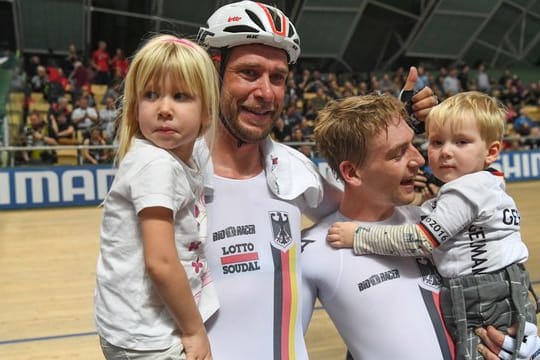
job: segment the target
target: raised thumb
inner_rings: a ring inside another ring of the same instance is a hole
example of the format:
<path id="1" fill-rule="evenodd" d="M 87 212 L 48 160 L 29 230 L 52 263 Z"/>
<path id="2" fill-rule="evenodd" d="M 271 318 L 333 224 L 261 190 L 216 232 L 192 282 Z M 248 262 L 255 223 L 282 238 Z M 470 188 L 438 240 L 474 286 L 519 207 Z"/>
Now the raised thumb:
<path id="1" fill-rule="evenodd" d="M 403 88 L 404 91 L 408 91 L 413 90 L 416 84 L 418 78 L 418 74 L 417 69 L 415 66 L 411 66 L 407 77 L 406 82 Z"/>

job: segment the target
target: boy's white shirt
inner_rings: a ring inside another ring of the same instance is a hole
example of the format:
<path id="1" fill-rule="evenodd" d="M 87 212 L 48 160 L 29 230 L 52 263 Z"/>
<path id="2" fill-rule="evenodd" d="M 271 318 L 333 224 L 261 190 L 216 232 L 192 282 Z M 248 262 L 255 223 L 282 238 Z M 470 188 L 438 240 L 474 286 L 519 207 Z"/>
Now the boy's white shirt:
<path id="1" fill-rule="evenodd" d="M 442 186 L 437 197 L 423 204 L 422 208 L 430 213 L 429 217 L 441 227 L 450 240 L 442 243 L 443 232 L 433 233 L 434 237 L 443 244 L 433 250 L 433 259 L 441 275 L 445 277 L 465 276 L 483 268 L 482 273 L 486 273 L 499 270 L 509 265 L 526 261 L 528 256 L 527 248 L 521 239 L 519 221 L 519 214 L 514 200 L 506 193 L 504 179 L 494 175 L 487 171 L 482 171 L 465 175 Z M 483 229 L 476 231 L 472 230 L 471 226 Z M 463 224 L 468 224 L 468 228 L 463 228 Z"/>

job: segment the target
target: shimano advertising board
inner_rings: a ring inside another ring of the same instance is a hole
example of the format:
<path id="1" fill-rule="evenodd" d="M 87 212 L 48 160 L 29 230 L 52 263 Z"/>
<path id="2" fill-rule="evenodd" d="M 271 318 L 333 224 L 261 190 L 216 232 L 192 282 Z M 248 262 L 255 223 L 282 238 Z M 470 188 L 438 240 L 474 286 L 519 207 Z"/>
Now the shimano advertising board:
<path id="1" fill-rule="evenodd" d="M 112 183 L 116 170 L 109 166 L 67 166 L 31 167 L 12 168 L 0 169 L 0 209 L 13 209 L 97 205 L 103 201 Z"/>

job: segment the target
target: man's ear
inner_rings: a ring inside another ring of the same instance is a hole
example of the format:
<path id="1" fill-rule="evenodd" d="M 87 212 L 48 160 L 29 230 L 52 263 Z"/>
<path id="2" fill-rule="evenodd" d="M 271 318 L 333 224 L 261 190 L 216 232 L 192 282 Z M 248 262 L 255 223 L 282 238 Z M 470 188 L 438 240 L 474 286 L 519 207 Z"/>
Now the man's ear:
<path id="1" fill-rule="evenodd" d="M 493 141 L 488 145 L 487 152 L 485 161 L 485 165 L 488 166 L 497 160 L 498 157 L 502 148 L 502 145 L 501 141 Z"/>
<path id="2" fill-rule="evenodd" d="M 358 166 L 350 161 L 346 160 L 347 161 L 342 161 L 339 165 L 339 170 L 344 182 L 353 185 L 357 185 L 361 184 L 361 171 L 359 171 Z"/>
<path id="3" fill-rule="evenodd" d="M 220 70 L 221 62 L 221 55 L 215 55 L 213 56 L 212 57 L 212 62 L 213 62 L 216 69 L 218 71 Z"/>
<path id="4" fill-rule="evenodd" d="M 210 56 L 213 63 L 215 67 L 218 72 L 220 71 L 222 56 L 222 55 L 221 51 L 213 49 L 211 49 L 210 52 Z"/>

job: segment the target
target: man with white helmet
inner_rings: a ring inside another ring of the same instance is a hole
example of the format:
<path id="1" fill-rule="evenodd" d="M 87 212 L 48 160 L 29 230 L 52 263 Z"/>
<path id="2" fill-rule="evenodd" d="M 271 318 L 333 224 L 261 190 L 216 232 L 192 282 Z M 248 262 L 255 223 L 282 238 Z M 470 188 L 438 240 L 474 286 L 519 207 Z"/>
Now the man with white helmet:
<path id="1" fill-rule="evenodd" d="M 322 178 L 311 161 L 295 150 L 271 140 L 269 133 L 282 110 L 289 65 L 296 62 L 300 53 L 300 42 L 295 27 L 278 8 L 251 1 L 242 1 L 220 7 L 208 20 L 208 26 L 199 30 L 198 39 L 209 51 L 222 77 L 220 127 L 211 152 L 211 159 L 208 163 L 208 189 L 207 194 L 209 239 L 205 249 L 220 301 L 220 311 L 206 323 L 215 359 L 308 359 L 303 336 L 299 292 L 301 278 L 297 260 L 300 255 L 301 213 L 315 220 L 336 209 L 341 193 Z M 414 96 L 415 115 L 423 118 L 436 102 L 430 89 L 424 89 Z M 196 151 L 202 156 L 209 156 L 207 144 L 199 143 Z M 409 89 L 414 85 L 414 73 L 409 78 Z"/>

